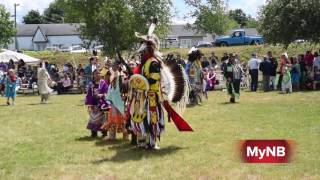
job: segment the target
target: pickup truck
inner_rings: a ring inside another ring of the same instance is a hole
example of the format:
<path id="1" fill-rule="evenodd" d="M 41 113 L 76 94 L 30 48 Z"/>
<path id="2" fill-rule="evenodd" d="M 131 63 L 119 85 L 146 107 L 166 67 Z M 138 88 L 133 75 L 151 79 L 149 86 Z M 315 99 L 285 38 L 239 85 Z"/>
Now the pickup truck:
<path id="1" fill-rule="evenodd" d="M 260 36 L 246 36 L 244 30 L 236 30 L 229 36 L 221 36 L 215 39 L 215 45 L 218 46 L 224 46 L 241 45 L 250 45 L 259 44 L 263 44 L 264 42 L 263 38 Z"/>

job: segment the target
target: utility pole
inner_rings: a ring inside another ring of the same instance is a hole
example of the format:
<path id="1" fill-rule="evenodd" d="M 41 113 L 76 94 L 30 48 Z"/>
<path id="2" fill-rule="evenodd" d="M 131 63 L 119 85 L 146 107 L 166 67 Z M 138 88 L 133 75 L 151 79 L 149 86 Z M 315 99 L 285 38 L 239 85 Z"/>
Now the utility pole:
<path id="1" fill-rule="evenodd" d="M 16 7 L 20 5 L 16 3 L 14 3 L 14 17 L 15 27 L 17 30 L 17 16 Z M 18 47 L 17 36 L 15 33 L 15 49 L 18 50 Z"/>

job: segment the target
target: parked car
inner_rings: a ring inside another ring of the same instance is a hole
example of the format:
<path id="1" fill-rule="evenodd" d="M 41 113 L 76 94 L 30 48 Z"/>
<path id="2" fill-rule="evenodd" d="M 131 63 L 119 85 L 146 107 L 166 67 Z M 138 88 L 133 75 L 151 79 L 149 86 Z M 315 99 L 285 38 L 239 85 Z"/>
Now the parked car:
<path id="1" fill-rule="evenodd" d="M 46 46 L 45 51 L 59 51 L 60 50 L 59 47 L 53 46 L 49 47 L 47 47 Z"/>
<path id="2" fill-rule="evenodd" d="M 246 36 L 245 31 L 242 29 L 238 30 L 236 30 L 229 36 L 223 36 L 216 38 L 215 43 L 216 46 L 224 46 L 241 45 L 250 45 L 259 44 L 263 44 L 264 42 L 263 38 L 260 36 Z"/>
<path id="3" fill-rule="evenodd" d="M 212 43 L 208 42 L 205 42 L 201 41 L 201 43 L 200 41 L 196 47 L 199 48 L 208 48 L 213 47 Z"/>
<path id="4" fill-rule="evenodd" d="M 72 47 L 68 46 L 64 46 L 62 47 L 61 48 L 61 52 L 70 52 L 72 49 Z"/>
<path id="5" fill-rule="evenodd" d="M 87 52 L 87 50 L 81 46 L 79 45 L 75 46 L 72 46 L 72 48 L 70 52 L 71 53 L 83 53 Z"/>
<path id="6" fill-rule="evenodd" d="M 303 39 L 298 39 L 293 42 L 295 43 L 305 43 L 307 41 Z"/>

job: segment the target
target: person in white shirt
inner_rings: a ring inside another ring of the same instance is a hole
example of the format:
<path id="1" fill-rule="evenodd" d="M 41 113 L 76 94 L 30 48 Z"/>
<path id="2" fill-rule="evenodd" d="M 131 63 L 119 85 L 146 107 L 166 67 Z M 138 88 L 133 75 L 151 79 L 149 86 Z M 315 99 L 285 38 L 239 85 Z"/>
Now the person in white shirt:
<path id="1" fill-rule="evenodd" d="M 255 53 L 254 54 L 253 52 L 252 57 L 248 62 L 249 73 L 251 78 L 251 91 L 257 91 L 258 83 L 258 72 L 260 60 L 257 57 Z"/>

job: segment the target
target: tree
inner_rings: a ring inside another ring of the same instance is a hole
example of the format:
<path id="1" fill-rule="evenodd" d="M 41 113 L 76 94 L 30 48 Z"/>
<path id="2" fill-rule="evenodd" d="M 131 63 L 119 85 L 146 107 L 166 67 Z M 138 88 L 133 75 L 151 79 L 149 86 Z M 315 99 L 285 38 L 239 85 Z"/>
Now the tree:
<path id="1" fill-rule="evenodd" d="M 319 37 L 320 21 L 320 2 L 317 0 L 281 0 L 283 1 L 275 0 L 269 0 L 267 4 L 264 6 L 260 12 L 260 18 L 259 16 L 260 24 L 259 29 L 266 41 L 273 44 L 280 43 L 284 44 L 286 47 L 292 42 L 298 39 L 302 39 L 307 40 L 311 42 L 317 43 L 320 41 Z"/>
<path id="2" fill-rule="evenodd" d="M 156 27 L 156 32 L 159 37 L 165 37 L 169 29 L 170 19 L 171 19 L 171 15 L 169 11 L 172 4 L 171 0 L 129 0 L 128 2 L 129 4 L 130 9 L 131 7 L 135 18 L 134 29 L 139 32 L 146 32 L 148 28 L 146 25 L 150 18 L 151 17 L 157 17 L 159 23 L 157 29 Z"/>
<path id="3" fill-rule="evenodd" d="M 51 5 L 52 6 L 60 10 L 59 15 L 63 18 L 63 22 L 66 23 L 80 23 L 84 21 L 81 17 L 81 15 L 79 15 L 79 11 L 76 8 L 79 6 L 73 6 L 72 2 L 74 2 L 71 0 L 56 0 L 52 2 Z M 79 2 L 81 2 L 80 0 Z"/>
<path id="4" fill-rule="evenodd" d="M 58 0 L 53 1 L 55 2 L 50 3 L 49 7 L 48 8 L 44 10 L 44 15 L 43 22 L 46 23 L 50 24 L 51 23 L 64 23 L 64 12 L 60 5 Z"/>
<path id="5" fill-rule="evenodd" d="M 14 22 L 10 20 L 10 13 L 6 11 L 5 7 L 4 6 L 0 4 L 0 47 L 1 45 L 5 46 L 12 42 L 12 37 L 15 35 L 16 31 L 14 26 Z"/>
<path id="6" fill-rule="evenodd" d="M 192 17 L 195 17 L 196 19 L 194 24 L 194 28 L 199 31 L 206 33 L 224 34 L 227 30 L 234 28 L 239 26 L 237 22 L 232 19 L 227 15 L 225 6 L 224 1 L 220 0 L 208 0 L 204 1 L 198 0 L 185 0 L 187 4 L 195 8 L 195 9 L 192 13 Z"/>
<path id="7" fill-rule="evenodd" d="M 171 0 L 95 0 L 69 0 L 71 8 L 75 10 L 74 13 L 78 15 L 84 23 L 81 28 L 81 32 L 84 39 L 92 40 L 96 40 L 104 46 L 103 52 L 111 56 L 115 55 L 116 49 L 121 50 L 126 50 L 132 48 L 135 44 L 137 40 L 134 35 L 134 32 L 146 33 L 148 26 L 148 20 L 151 16 L 158 17 L 160 22 L 157 31 L 164 35 L 168 30 L 170 18 L 170 10 Z"/>
<path id="8" fill-rule="evenodd" d="M 244 13 L 242 9 L 237 9 L 233 10 L 230 10 L 228 14 L 230 18 L 234 20 L 242 27 L 246 26 L 248 22 L 248 18 L 246 14 Z"/>
<path id="9" fill-rule="evenodd" d="M 259 23 L 255 18 L 252 18 L 249 14 L 248 19 L 246 26 L 248 28 L 257 28 Z"/>
<path id="10" fill-rule="evenodd" d="M 23 22 L 26 24 L 42 24 L 43 20 L 43 16 L 41 15 L 40 15 L 39 11 L 32 10 L 28 12 L 28 14 L 23 17 Z"/>

